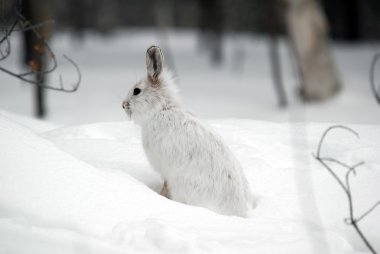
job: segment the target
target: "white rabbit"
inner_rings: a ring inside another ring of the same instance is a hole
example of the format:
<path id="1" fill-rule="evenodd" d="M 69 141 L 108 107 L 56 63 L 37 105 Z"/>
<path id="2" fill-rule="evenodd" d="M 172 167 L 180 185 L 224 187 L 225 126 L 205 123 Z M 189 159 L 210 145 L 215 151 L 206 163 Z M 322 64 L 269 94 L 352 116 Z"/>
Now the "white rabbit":
<path id="1" fill-rule="evenodd" d="M 220 137 L 211 130 L 211 128 L 186 110 L 179 101 L 174 82 L 170 73 L 163 69 L 163 56 L 159 47 L 153 46 L 148 49 L 146 54 L 147 76 L 138 82 L 131 90 L 123 103 L 123 107 L 132 120 L 141 125 L 143 146 L 148 159 L 153 168 L 164 178 L 164 184 L 161 194 L 169 197 L 173 200 L 187 204 L 204 207 L 222 214 L 229 215 L 245 216 L 246 212 L 252 204 L 252 199 L 247 180 L 239 163 L 230 150 L 222 141 Z"/>

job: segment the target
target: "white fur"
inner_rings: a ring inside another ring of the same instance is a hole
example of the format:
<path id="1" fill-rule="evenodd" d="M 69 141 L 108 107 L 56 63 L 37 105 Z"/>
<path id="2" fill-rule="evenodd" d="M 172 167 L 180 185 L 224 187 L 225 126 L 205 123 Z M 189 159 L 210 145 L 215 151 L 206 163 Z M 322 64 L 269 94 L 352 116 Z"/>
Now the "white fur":
<path id="1" fill-rule="evenodd" d="M 150 163 L 157 172 L 166 180 L 170 197 L 173 200 L 191 205 L 204 207 L 222 214 L 229 215 L 245 216 L 246 212 L 252 203 L 251 195 L 247 181 L 241 166 L 229 148 L 224 144 L 219 136 L 206 124 L 185 109 L 179 101 L 173 80 L 169 72 L 163 70 L 159 77 L 159 85 L 151 85 L 149 78 L 144 78 L 133 87 L 124 103 L 128 103 L 126 111 L 142 128 L 143 147 Z M 133 91 L 136 87 L 141 89 L 141 93 L 133 96 Z"/>

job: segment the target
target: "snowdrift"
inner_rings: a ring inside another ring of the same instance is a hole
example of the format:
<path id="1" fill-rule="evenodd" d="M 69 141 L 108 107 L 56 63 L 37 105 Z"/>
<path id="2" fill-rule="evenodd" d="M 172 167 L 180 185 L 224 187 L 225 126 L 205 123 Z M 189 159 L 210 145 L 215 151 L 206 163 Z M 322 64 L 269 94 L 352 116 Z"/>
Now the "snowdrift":
<path id="1" fill-rule="evenodd" d="M 129 122 L 100 123 L 54 129 L 40 132 L 36 126 L 29 127 L 10 117 L 0 113 L 0 253 L 188 253 L 361 253 L 366 250 L 353 230 L 344 224 L 343 219 L 348 216 L 347 203 L 344 195 L 332 178 L 312 157 L 321 135 L 328 124 L 280 124 L 247 120 L 229 119 L 210 121 L 213 126 L 225 139 L 242 164 L 258 202 L 256 209 L 252 210 L 248 218 L 229 217 L 220 215 L 199 207 L 189 206 L 166 199 L 157 194 L 162 180 L 149 166 L 142 150 L 138 128 Z M 323 153 L 336 157 L 350 163 L 363 160 L 367 163 L 361 167 L 352 183 L 355 205 L 360 215 L 380 197 L 380 128 L 376 126 L 350 126 L 362 135 L 360 141 L 346 133 L 337 131 L 327 139 Z M 376 210 L 361 222 L 362 228 L 376 249 L 380 249 L 380 211 Z"/>

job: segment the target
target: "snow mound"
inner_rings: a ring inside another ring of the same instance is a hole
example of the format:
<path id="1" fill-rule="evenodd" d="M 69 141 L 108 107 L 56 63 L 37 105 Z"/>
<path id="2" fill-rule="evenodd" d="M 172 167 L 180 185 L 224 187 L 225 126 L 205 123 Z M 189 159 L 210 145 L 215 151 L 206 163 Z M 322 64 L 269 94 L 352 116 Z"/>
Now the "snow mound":
<path id="1" fill-rule="evenodd" d="M 257 208 L 251 211 L 248 219 L 219 215 L 203 208 L 189 206 L 166 199 L 157 194 L 162 180 L 149 166 L 142 151 L 138 128 L 126 122 L 102 123 L 61 128 L 38 134 L 0 114 L 0 253 L 180 253 L 360 253 L 353 250 L 364 249 L 346 226 L 339 227 L 347 213 L 344 196 L 328 174 L 312 160 L 311 153 L 315 148 L 321 134 L 327 125 L 290 125 L 244 120 L 215 120 L 210 123 L 226 140 L 245 168 L 252 189 L 259 199 Z M 358 190 L 366 197 L 359 200 L 367 208 L 365 201 L 371 202 L 375 192 L 379 194 L 379 178 L 380 129 L 373 126 L 355 126 L 357 131 L 364 134 L 360 143 L 343 134 L 331 136 L 325 151 L 338 151 L 337 155 L 353 161 L 359 158 L 366 160 L 367 164 L 362 175 L 366 187 Z M 373 222 L 380 217 L 378 213 L 367 218 L 363 223 L 370 223 L 371 227 L 363 227 L 369 235 L 371 240 L 379 243 L 378 233 L 379 225 Z M 343 204 L 337 208 L 336 202 Z"/>

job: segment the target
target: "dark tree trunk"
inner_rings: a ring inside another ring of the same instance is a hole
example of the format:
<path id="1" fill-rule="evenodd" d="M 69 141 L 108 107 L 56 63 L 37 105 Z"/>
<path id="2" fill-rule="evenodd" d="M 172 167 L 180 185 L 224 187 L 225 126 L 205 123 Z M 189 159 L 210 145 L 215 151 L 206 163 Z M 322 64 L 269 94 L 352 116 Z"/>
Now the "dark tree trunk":
<path id="1" fill-rule="evenodd" d="M 40 118 L 43 118 L 46 114 L 45 89 L 41 87 L 45 79 L 43 72 L 46 64 L 45 47 L 44 40 L 46 40 L 50 33 L 50 25 L 47 23 L 34 29 L 29 29 L 24 32 L 24 47 L 25 57 L 24 61 L 28 68 L 35 72 L 35 78 L 37 82 L 34 95 L 35 101 L 35 115 Z M 34 25 L 41 24 L 49 19 L 49 14 L 48 1 L 46 0 L 35 1 L 31 0 L 22 0 L 22 13 L 26 20 L 29 21 L 32 26 Z"/>
<path id="2" fill-rule="evenodd" d="M 280 7 L 280 2 L 277 0 L 272 0 L 270 5 L 267 6 L 267 22 L 269 33 L 269 46 L 270 60 L 272 75 L 274 86 L 278 99 L 278 103 L 280 107 L 287 107 L 287 100 L 283 82 L 281 66 L 281 60 L 279 55 L 278 46 L 279 25 L 281 18 L 281 13 L 279 9 Z"/>
<path id="3" fill-rule="evenodd" d="M 221 64 L 223 58 L 222 49 L 222 41 L 224 21 L 223 14 L 223 6 L 221 0 L 209 0 L 205 1 L 203 0 L 199 0 L 200 8 L 200 24 L 199 24 L 203 39 L 206 46 L 211 52 L 211 59 L 213 63 L 217 65 Z"/>
<path id="4" fill-rule="evenodd" d="M 40 86 L 36 86 L 35 89 L 35 114 L 38 118 L 42 118 L 46 115 L 45 98 L 45 89 Z M 44 79 L 43 81 L 44 76 L 43 78 L 44 75 L 40 73 L 39 73 L 35 75 L 39 85 L 43 85 Z"/>

